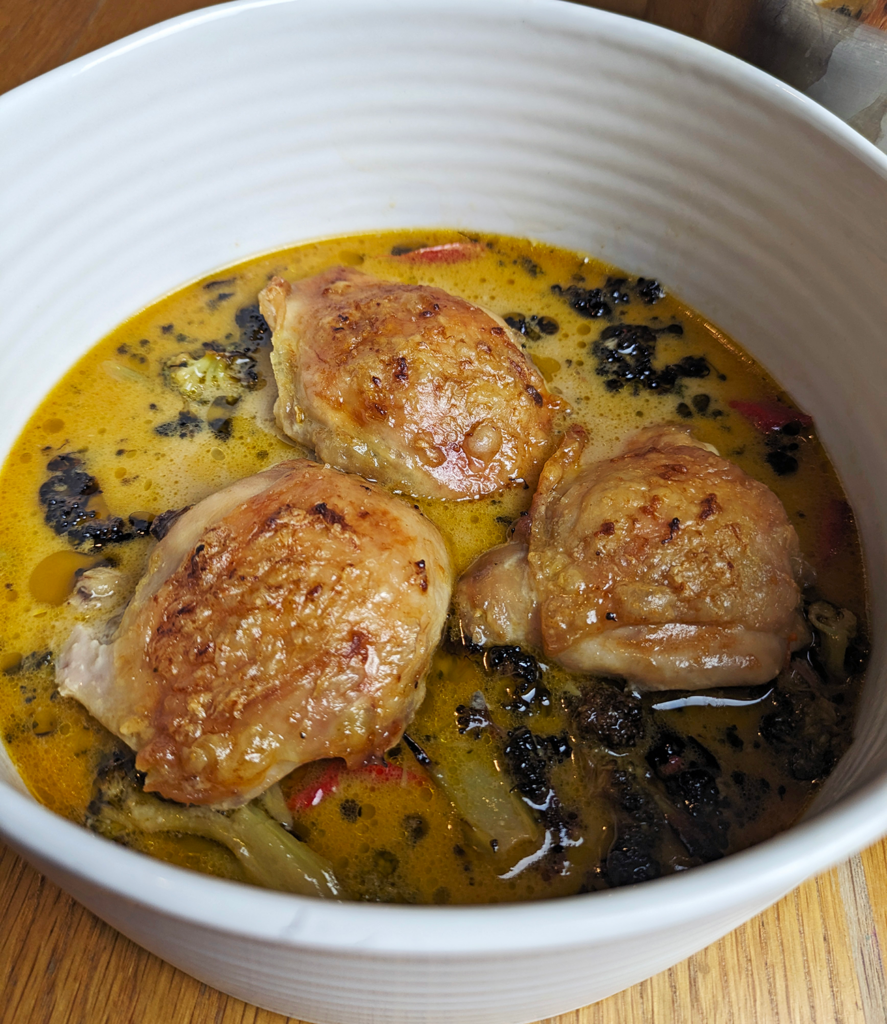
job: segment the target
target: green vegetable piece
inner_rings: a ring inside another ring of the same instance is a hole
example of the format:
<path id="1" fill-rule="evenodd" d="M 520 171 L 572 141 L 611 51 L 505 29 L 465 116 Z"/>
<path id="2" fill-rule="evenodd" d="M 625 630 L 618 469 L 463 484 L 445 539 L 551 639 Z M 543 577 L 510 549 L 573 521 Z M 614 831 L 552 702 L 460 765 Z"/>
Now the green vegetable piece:
<path id="1" fill-rule="evenodd" d="M 822 659 L 830 676 L 837 678 L 845 676 L 844 663 L 848 643 L 857 634 L 857 620 L 855 615 L 847 609 L 839 609 L 825 601 L 819 601 L 810 605 L 807 611 L 808 622 L 819 632 L 821 641 Z"/>
<path id="2" fill-rule="evenodd" d="M 487 744 L 473 743 L 469 744 L 441 744 L 427 770 L 441 787 L 473 834 L 476 846 L 505 855 L 517 844 L 527 842 L 536 845 L 541 841 L 542 831 L 527 807 L 498 766 L 491 750 L 485 748 Z"/>
<path id="3" fill-rule="evenodd" d="M 288 828 L 293 826 L 293 816 L 287 804 L 279 785 L 275 784 L 265 791 L 256 801 L 271 818 Z"/>
<path id="4" fill-rule="evenodd" d="M 270 806 L 277 813 L 282 802 L 273 795 L 260 798 L 229 812 L 198 806 L 186 806 L 163 800 L 143 792 L 122 765 L 99 777 L 99 793 L 91 805 L 88 823 L 93 829 L 111 838 L 122 839 L 133 831 L 152 833 L 166 832 L 196 835 L 218 842 L 231 851 L 240 863 L 248 881 L 263 887 L 298 894 L 335 898 L 341 896 L 340 888 L 330 865 L 306 845 L 290 835 L 265 807 Z"/>
<path id="5" fill-rule="evenodd" d="M 544 831 L 504 770 L 503 749 L 504 733 L 493 722 L 483 691 L 488 681 L 480 666 L 457 658 L 443 650 L 438 650 L 430 673 L 426 697 L 410 728 L 410 735 L 417 740 L 427 759 L 421 762 L 454 807 L 463 822 L 467 840 L 481 853 L 494 854 L 500 863 L 539 847 Z M 436 724 L 449 717 L 449 724 L 441 731 Z"/>

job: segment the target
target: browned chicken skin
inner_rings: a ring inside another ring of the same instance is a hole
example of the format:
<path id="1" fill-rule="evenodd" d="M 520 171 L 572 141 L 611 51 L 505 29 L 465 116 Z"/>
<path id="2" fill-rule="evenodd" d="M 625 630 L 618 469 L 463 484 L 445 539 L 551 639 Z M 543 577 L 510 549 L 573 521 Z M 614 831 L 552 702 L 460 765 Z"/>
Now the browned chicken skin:
<path id="1" fill-rule="evenodd" d="M 421 496 L 452 499 L 486 495 L 523 480 L 534 486 L 545 457 L 552 451 L 552 419 L 560 401 L 548 393 L 541 375 L 512 340 L 504 322 L 464 300 L 434 287 L 387 282 L 346 267 L 335 267 L 294 284 L 275 277 L 259 296 L 261 310 L 273 331 L 272 360 L 280 394 L 274 411 L 280 428 L 290 437 L 315 449 L 318 459 Z"/>
<path id="2" fill-rule="evenodd" d="M 177 520 L 160 543 L 111 643 L 104 643 L 77 626 L 60 658 L 57 672 L 61 691 L 80 700 L 100 721 L 138 751 L 136 766 L 147 774 L 146 788 L 180 802 L 232 807 L 251 799 L 298 765 L 322 757 L 340 757 L 354 765 L 395 745 L 424 695 L 424 675 L 444 624 L 452 583 L 448 555 L 437 529 L 410 506 L 368 482 L 305 460 L 293 460 L 236 483 L 199 503 Z"/>
<path id="3" fill-rule="evenodd" d="M 778 498 L 764 486 L 679 428 L 657 428 L 639 433 L 616 458 L 599 462 L 584 459 L 586 432 L 574 425 L 543 471 L 528 522 L 513 541 L 481 556 L 457 585 L 456 602 L 462 629 L 477 642 L 533 645 L 571 670 L 623 677 L 640 689 L 698 688 L 766 682 L 780 672 L 791 650 L 806 641 L 806 628 L 799 612 L 800 592 L 795 576 L 800 564 L 798 539 Z"/>

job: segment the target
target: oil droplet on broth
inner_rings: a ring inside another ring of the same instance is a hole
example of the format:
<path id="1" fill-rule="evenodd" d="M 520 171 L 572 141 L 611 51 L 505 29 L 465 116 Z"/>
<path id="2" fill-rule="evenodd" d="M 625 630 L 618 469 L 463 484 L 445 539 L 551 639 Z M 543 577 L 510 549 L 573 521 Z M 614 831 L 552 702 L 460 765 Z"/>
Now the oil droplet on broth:
<path id="1" fill-rule="evenodd" d="M 0 655 L 0 673 L 8 673 L 17 669 L 21 664 L 24 656 L 21 652 L 13 651 L 9 651 Z"/>
<path id="2" fill-rule="evenodd" d="M 534 354 L 533 353 L 533 360 L 546 382 L 550 382 L 561 367 L 561 363 L 556 359 L 544 356 Z"/>
<path id="3" fill-rule="evenodd" d="M 77 576 L 82 572 L 94 566 L 101 560 L 100 556 L 88 555 L 68 550 L 62 550 L 49 555 L 40 562 L 31 573 L 28 586 L 31 597 L 37 602 L 54 606 L 61 606 L 73 591 Z"/>

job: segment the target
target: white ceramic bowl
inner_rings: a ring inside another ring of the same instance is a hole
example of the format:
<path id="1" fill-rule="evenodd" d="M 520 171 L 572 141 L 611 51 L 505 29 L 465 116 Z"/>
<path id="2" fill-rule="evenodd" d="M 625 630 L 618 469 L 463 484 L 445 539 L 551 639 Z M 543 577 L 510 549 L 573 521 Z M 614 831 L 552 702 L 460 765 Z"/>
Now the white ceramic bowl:
<path id="1" fill-rule="evenodd" d="M 113 926 L 196 977 L 250 1002 L 316 1022 L 518 1022 L 553 1015 L 605 996 L 678 962 L 759 911 L 805 879 L 887 832 L 887 711 L 884 644 L 887 586 L 882 508 L 887 504 L 887 159 L 836 119 L 782 85 L 721 53 L 645 24 L 552 0 L 249 0 L 184 16 L 61 68 L 0 99 L 0 449 L 5 451 L 40 398 L 72 362 L 120 320 L 174 287 L 235 260 L 303 239 L 372 228 L 443 225 L 530 236 L 588 252 L 637 273 L 655 275 L 748 347 L 814 415 L 858 515 L 869 569 L 874 650 L 856 741 L 803 824 L 742 854 L 675 876 L 616 891 L 520 906 L 433 908 L 335 904 L 267 892 L 192 874 L 122 849 L 52 815 L 28 798 L 8 764 L 0 788 L 0 830 L 15 848 Z"/>

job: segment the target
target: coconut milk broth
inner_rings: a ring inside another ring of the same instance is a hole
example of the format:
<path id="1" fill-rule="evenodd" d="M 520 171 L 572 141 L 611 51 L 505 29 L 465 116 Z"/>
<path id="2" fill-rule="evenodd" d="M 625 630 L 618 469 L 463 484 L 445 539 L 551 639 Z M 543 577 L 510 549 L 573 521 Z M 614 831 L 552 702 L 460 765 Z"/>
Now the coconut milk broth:
<path id="1" fill-rule="evenodd" d="M 233 481 L 300 453 L 276 431 L 270 409 L 276 392 L 265 348 L 257 353 L 259 384 L 230 408 L 195 406 L 164 383 L 162 366 L 178 353 L 199 351 L 206 343 L 237 344 L 260 289 L 273 274 L 296 279 L 341 262 L 401 282 L 434 284 L 507 317 L 545 378 L 588 429 L 596 455 L 607 457 L 636 429 L 665 422 L 681 422 L 778 494 L 799 534 L 814 592 L 865 621 L 865 587 L 858 539 L 841 487 L 812 428 L 770 376 L 727 336 L 657 285 L 556 247 L 495 236 L 473 236 L 472 258 L 451 262 L 409 252 L 467 240 L 463 234 L 434 230 L 370 234 L 316 242 L 257 258 L 187 286 L 126 321 L 79 361 L 47 396 L 10 452 L 2 473 L 0 568 L 6 612 L 0 625 L 0 724 L 7 749 L 31 792 L 55 812 L 83 823 L 99 765 L 120 744 L 77 704 L 55 692 L 52 660 L 77 619 L 66 602 L 79 572 L 105 558 L 126 572 L 132 587 L 143 570 L 152 541 L 144 536 L 97 550 L 74 547 L 46 524 L 38 495 L 55 457 L 74 452 L 101 488 L 96 511 L 144 520 L 195 502 Z M 539 663 L 546 701 L 526 701 L 527 680 L 450 641 L 441 648 L 429 674 L 427 699 L 404 741 L 374 770 L 343 774 L 330 762 L 304 766 L 281 783 L 295 813 L 295 833 L 329 859 L 350 898 L 418 902 L 492 902 L 563 895 L 627 881 L 607 872 L 608 855 L 631 831 L 632 786 L 643 789 L 655 774 L 656 747 L 676 735 L 704 761 L 718 791 L 698 815 L 723 855 L 760 841 L 796 821 L 829 767 L 849 743 L 858 678 L 817 697 L 816 714 L 824 713 L 831 737 L 828 756 L 797 779 L 783 743 L 774 745 L 762 723 L 780 710 L 774 687 L 644 696 L 644 739 L 627 750 L 577 737 L 574 715 L 587 680 Z M 506 747 L 526 731 L 547 755 L 545 777 L 562 811 L 559 827 L 537 817 L 535 833 L 503 853 L 473 833 L 423 762 L 449 747 L 510 777 Z M 480 501 L 417 503 L 445 534 L 458 574 L 483 550 L 506 540 L 511 522 L 530 505 L 531 491 L 520 488 Z M 655 338 L 654 373 L 682 364 L 692 372 L 653 388 L 620 378 L 594 352 L 602 332 L 625 324 L 646 326 Z M 228 850 L 197 836 L 132 834 L 128 844 L 175 863 L 232 878 L 243 876 Z M 640 845 L 664 874 L 711 859 L 668 825 Z M 784 408 L 783 429 L 768 429 L 754 408 Z M 491 721 L 483 729 L 470 724 L 480 694 Z"/>

